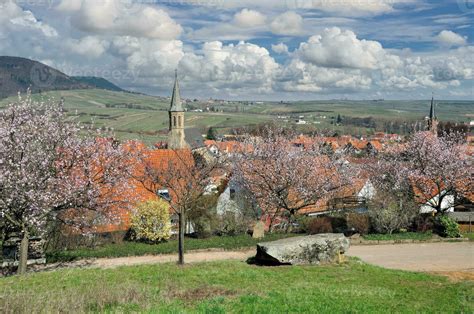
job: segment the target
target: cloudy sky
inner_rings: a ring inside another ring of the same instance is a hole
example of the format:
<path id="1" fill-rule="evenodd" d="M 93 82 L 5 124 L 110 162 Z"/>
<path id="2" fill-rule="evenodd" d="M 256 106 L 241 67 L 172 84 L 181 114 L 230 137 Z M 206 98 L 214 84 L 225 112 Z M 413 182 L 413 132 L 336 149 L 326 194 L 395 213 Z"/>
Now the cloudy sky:
<path id="1" fill-rule="evenodd" d="M 184 97 L 243 99 L 322 99 L 339 98 L 362 99 L 382 98 L 389 99 L 429 99 L 433 91 L 438 99 L 474 99 L 474 2 L 470 0 L 186 0 L 0 0 L 0 55 L 20 56 L 34 59 L 55 67 L 70 75 L 92 75 L 106 77 L 123 88 L 159 95 L 168 95 L 171 91 L 174 68 L 178 69 Z"/>

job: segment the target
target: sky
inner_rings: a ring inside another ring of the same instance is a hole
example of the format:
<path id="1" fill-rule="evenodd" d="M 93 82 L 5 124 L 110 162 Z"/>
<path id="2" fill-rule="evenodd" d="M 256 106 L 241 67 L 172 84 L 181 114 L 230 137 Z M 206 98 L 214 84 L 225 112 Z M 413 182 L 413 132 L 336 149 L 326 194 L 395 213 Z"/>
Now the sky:
<path id="1" fill-rule="evenodd" d="M 178 69 L 182 94 L 186 98 L 216 98 L 250 100 L 367 99 L 430 99 L 433 92 L 437 99 L 474 100 L 474 0 L 186 0 L 0 0 L 0 55 L 18 56 L 34 59 L 54 67 L 69 75 L 105 77 L 125 89 L 156 95 L 169 96 L 173 84 L 174 70 Z"/>

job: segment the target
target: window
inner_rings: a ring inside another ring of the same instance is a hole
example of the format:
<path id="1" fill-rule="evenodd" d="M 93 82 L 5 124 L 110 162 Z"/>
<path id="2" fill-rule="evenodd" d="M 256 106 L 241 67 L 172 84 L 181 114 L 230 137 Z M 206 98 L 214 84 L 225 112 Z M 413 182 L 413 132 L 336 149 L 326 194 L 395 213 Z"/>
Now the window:
<path id="1" fill-rule="evenodd" d="M 176 116 L 173 116 L 173 126 L 176 127 L 177 125 Z"/>

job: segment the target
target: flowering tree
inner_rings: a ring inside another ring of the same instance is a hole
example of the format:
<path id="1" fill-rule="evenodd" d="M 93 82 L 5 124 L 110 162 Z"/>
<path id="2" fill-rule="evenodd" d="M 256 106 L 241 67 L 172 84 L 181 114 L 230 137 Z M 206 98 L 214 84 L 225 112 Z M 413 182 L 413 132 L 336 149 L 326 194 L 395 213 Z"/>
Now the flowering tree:
<path id="1" fill-rule="evenodd" d="M 396 197 L 401 207 L 404 200 L 414 200 L 440 214 L 456 205 L 466 196 L 474 191 L 472 179 L 474 175 L 472 163 L 472 158 L 468 156 L 465 145 L 456 134 L 446 135 L 440 138 L 429 132 L 417 132 L 412 137 L 403 147 L 394 147 L 372 164 L 367 164 L 366 169 L 370 172 L 371 181 L 374 185 L 376 190 L 384 194 Z M 384 197 L 384 201 L 389 200 Z"/>
<path id="2" fill-rule="evenodd" d="M 454 133 L 439 137 L 429 132 L 417 132 L 408 143 L 405 151 L 401 152 L 400 159 L 404 160 L 409 177 L 414 190 L 419 202 L 435 210 L 437 214 L 442 214 L 451 207 L 458 205 L 460 201 L 470 193 L 474 193 L 474 187 L 473 182 L 474 174 L 473 159 L 467 153 L 467 147 L 463 142 L 459 134 Z"/>
<path id="3" fill-rule="evenodd" d="M 44 234 L 49 221 L 59 219 L 66 210 L 70 212 L 62 218 L 75 218 L 69 220 L 84 223 L 88 212 L 105 215 L 112 204 L 127 202 L 118 196 L 126 189 L 128 182 L 127 173 L 130 173 L 129 153 L 120 145 L 109 139 L 101 139 L 84 136 L 87 132 L 79 124 L 68 121 L 62 103 L 56 103 L 51 100 L 44 102 L 34 102 L 28 93 L 25 98 L 19 97 L 18 103 L 11 104 L 0 113 L 0 198 L 0 217 L 21 234 L 19 273 L 24 273 L 26 269 L 29 237 L 31 233 Z"/>
<path id="4" fill-rule="evenodd" d="M 234 175 L 243 188 L 251 192 L 266 216 L 270 218 L 270 226 L 274 223 L 275 219 L 286 215 L 290 218 L 300 210 L 316 205 L 321 199 L 330 197 L 342 188 L 351 184 L 351 179 L 354 174 L 343 160 L 342 155 L 324 155 L 318 142 L 302 147 L 297 147 L 282 133 L 277 130 L 262 137 L 249 137 L 243 146 L 252 148 L 245 150 L 234 158 Z"/>
<path id="5" fill-rule="evenodd" d="M 410 184 L 409 177 L 410 170 L 406 167 L 406 162 L 401 158 L 402 154 L 398 151 L 379 156 L 377 160 L 363 165 L 368 174 L 371 183 L 374 187 L 376 191 L 368 203 L 368 214 L 374 228 L 377 232 L 390 234 L 394 231 L 408 227 L 419 211 L 414 200 L 413 190 Z"/>
<path id="6" fill-rule="evenodd" d="M 162 150 L 145 150 L 141 149 L 139 156 L 140 169 L 134 173 L 134 179 L 144 188 L 153 194 L 157 194 L 169 202 L 172 213 L 178 215 L 178 242 L 179 264 L 184 264 L 184 239 L 186 220 L 187 215 L 207 192 L 211 177 L 221 166 L 220 160 L 215 158 L 206 160 L 193 155 L 190 149 Z"/>

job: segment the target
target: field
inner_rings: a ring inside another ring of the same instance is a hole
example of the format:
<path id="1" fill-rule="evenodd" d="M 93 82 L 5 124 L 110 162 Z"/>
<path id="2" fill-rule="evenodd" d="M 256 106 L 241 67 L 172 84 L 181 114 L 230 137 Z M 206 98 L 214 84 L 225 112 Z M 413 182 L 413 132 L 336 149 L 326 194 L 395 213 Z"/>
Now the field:
<path id="1" fill-rule="evenodd" d="M 429 100 L 411 101 L 335 101 L 311 101 L 286 103 L 276 102 L 219 102 L 209 103 L 205 101 L 190 102 L 186 106 L 191 109 L 203 109 L 204 112 L 193 112 L 189 111 L 186 115 L 185 125 L 189 128 L 199 128 L 204 135 L 208 127 L 215 127 L 221 134 L 227 132 L 230 128 L 254 125 L 270 121 L 276 121 L 281 124 L 285 123 L 294 124 L 295 119 L 302 115 L 309 124 L 302 126 L 297 126 L 302 130 L 310 126 L 316 129 L 331 129 L 345 133 L 350 132 L 347 128 L 330 124 L 337 115 L 349 117 L 372 117 L 380 122 L 389 121 L 422 121 L 429 111 Z M 169 105 L 169 99 L 162 97 L 155 97 L 144 95 L 95 89 L 85 90 L 55 91 L 34 95 L 34 99 L 46 99 L 50 97 L 57 99 L 64 98 L 69 115 L 86 123 L 93 123 L 98 127 L 105 127 L 112 128 L 120 139 L 139 139 L 152 143 L 166 138 L 168 123 L 168 116 L 166 111 Z M 466 122 L 474 119 L 474 102 L 462 101 L 440 101 L 437 107 L 437 113 L 440 120 Z M 351 132 L 365 134 L 372 131 L 362 127 L 351 127 Z M 15 101 L 17 97 L 11 97 L 7 99 L 0 100 L 0 107 L 10 102 Z M 213 108 L 214 112 L 206 112 L 207 107 Z"/>
<path id="2" fill-rule="evenodd" d="M 204 313 L 368 313 L 393 312 L 413 313 L 417 312 L 458 313 L 472 313 L 474 309 L 472 290 L 474 283 L 469 281 L 453 283 L 446 278 L 427 274 L 388 270 L 366 264 L 353 259 L 346 264 L 335 266 L 293 266 L 265 267 L 249 265 L 243 262 L 231 261 L 194 264 L 181 267 L 171 264 L 125 267 L 110 269 L 74 269 L 32 274 L 22 277 L 11 277 L 0 279 L 0 307 L 4 313 L 61 312 L 149 312 L 172 313 L 197 312 Z"/>

